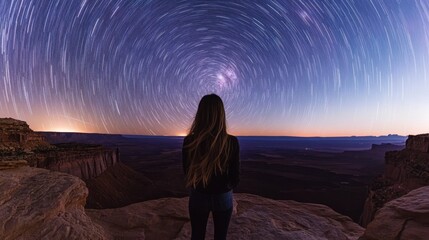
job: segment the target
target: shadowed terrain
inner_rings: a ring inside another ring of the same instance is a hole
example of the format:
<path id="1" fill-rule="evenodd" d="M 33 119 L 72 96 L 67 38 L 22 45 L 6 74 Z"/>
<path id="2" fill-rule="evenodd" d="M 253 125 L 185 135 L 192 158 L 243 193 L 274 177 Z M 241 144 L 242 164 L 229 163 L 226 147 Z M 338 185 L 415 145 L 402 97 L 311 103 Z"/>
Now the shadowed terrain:
<path id="1" fill-rule="evenodd" d="M 240 137 L 241 181 L 235 192 L 251 193 L 274 199 L 289 199 L 299 201 L 324 204 L 345 215 L 349 216 L 355 221 L 359 220 L 367 194 L 367 187 L 375 177 L 383 172 L 384 167 L 384 156 L 386 151 L 399 150 L 403 148 L 403 142 L 403 138 L 396 136 L 381 138 L 332 138 L 328 139 L 312 138 Z M 181 157 L 182 137 L 123 136 L 117 135 L 83 134 L 71 133 L 42 133 L 52 143 L 77 141 L 87 143 L 103 144 L 107 147 L 120 148 L 120 161 L 143 175 L 141 176 L 127 176 L 126 185 L 130 186 L 128 190 L 132 193 L 122 197 L 120 201 L 103 197 L 106 193 L 93 193 L 100 198 L 98 207 L 110 207 L 123 206 L 132 202 L 136 202 L 164 197 L 183 197 L 187 195 L 187 191 L 184 187 Z M 90 189 L 107 189 L 103 187 L 91 187 L 91 184 L 108 185 L 102 176 L 88 183 Z M 392 142 L 396 144 L 382 144 L 384 142 Z M 114 174 L 112 170 L 104 175 Z M 109 180 L 113 177 L 104 177 Z"/>

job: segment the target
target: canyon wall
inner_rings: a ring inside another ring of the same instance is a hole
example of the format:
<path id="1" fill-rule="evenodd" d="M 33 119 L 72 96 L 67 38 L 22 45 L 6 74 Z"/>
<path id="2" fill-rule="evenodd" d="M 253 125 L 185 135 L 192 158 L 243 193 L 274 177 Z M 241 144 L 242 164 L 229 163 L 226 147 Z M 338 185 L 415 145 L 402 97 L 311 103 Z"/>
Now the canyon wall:
<path id="1" fill-rule="evenodd" d="M 123 137 L 119 135 L 87 134 L 73 133 L 41 133 L 33 132 L 25 122 L 9 118 L 0 118 L 0 170 L 5 169 L 10 169 L 22 166 L 28 166 L 42 168 L 70 174 L 84 180 L 89 190 L 89 195 L 85 206 L 93 208 L 104 208 L 121 207 L 131 203 L 156 198 L 153 184 L 149 179 L 120 162 L 119 149 L 95 144 L 91 144 L 91 141 L 99 141 L 105 138 L 111 140 L 114 138 L 119 140 Z M 87 143 L 76 143 L 76 140 L 81 140 Z M 48 139 L 52 144 L 48 143 Z"/>
<path id="2" fill-rule="evenodd" d="M 71 174 L 85 180 L 95 178 L 112 166 L 119 162 L 119 150 L 106 148 L 100 145 L 73 143 L 63 143 L 52 145 L 46 141 L 46 137 L 31 130 L 28 124 L 23 121 L 10 118 L 0 118 L 0 156 L 1 166 L 8 167 L 8 165 L 27 162 L 29 166 L 39 167 Z"/>
<path id="3" fill-rule="evenodd" d="M 119 162 L 119 149 L 107 149 L 99 145 L 77 144 L 62 144 L 57 146 L 57 151 L 47 153 L 46 161 L 40 162 L 32 166 L 46 168 L 52 170 L 71 174 L 85 180 L 96 178 L 109 168 L 113 166 Z"/>
<path id="4" fill-rule="evenodd" d="M 421 135 L 411 136 L 407 139 L 405 149 L 398 151 L 387 152 L 385 156 L 385 170 L 383 175 L 375 180 L 370 187 L 367 199 L 366 199 L 363 213 L 361 219 L 361 223 L 364 227 L 373 220 L 375 214 L 385 203 L 402 196 L 417 188 L 429 185 L 429 134 L 423 134 Z"/>

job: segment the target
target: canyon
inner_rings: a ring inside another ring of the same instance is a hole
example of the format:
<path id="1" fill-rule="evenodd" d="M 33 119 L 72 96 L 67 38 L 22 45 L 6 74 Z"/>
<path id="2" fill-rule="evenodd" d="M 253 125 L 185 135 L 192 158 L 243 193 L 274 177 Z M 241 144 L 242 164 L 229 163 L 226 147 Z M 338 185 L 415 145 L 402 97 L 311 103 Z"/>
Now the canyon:
<path id="1" fill-rule="evenodd" d="M 188 197 L 162 197 L 175 192 L 174 188 L 166 188 L 165 193 L 159 191 L 160 183 L 153 181 L 150 174 L 146 175 L 136 171 L 120 160 L 120 150 L 116 145 L 99 144 L 100 136 L 96 134 L 40 133 L 33 132 L 25 122 L 12 119 L 0 119 L 0 235 L 2 239 L 190 239 L 190 222 L 187 210 Z M 383 154 L 386 147 L 393 150 L 385 153 L 385 169 L 383 175 L 376 179 L 370 186 L 361 220 L 366 229 L 354 222 L 351 218 L 338 213 L 329 207 L 321 204 L 299 202 L 291 200 L 277 200 L 249 193 L 234 193 L 234 209 L 229 232 L 229 239 L 351 239 L 370 240 L 411 239 L 422 240 L 429 235 L 429 176 L 429 135 L 409 136 L 404 149 L 398 151 L 396 146 L 387 146 L 374 145 L 370 154 Z M 207 229 L 207 239 L 212 239 L 213 223 L 210 218 Z M 71 141 L 64 143 L 64 138 L 81 139 L 84 144 Z M 159 155 L 165 158 L 176 150 Z M 123 141 L 122 136 L 113 136 L 119 141 Z M 353 152 L 345 152 L 346 156 L 352 156 Z"/>

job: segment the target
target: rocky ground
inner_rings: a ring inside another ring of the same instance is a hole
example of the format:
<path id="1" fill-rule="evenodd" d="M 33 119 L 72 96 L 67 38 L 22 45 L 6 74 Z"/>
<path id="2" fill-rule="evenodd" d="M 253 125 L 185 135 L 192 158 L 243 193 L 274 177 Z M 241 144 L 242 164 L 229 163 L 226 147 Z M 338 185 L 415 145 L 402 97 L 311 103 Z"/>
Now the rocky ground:
<path id="1" fill-rule="evenodd" d="M 88 192 L 83 181 L 78 178 L 68 174 L 30 167 L 21 167 L 12 169 L 0 171 L 0 239 L 157 239 L 189 239 L 190 233 L 190 222 L 187 210 L 187 198 L 165 198 L 133 204 L 122 208 L 97 210 L 93 209 L 84 209 L 85 202 Z M 229 239 L 357 239 L 365 230 L 355 223 L 349 218 L 338 214 L 328 207 L 322 205 L 302 203 L 284 200 L 278 201 L 249 194 L 235 194 L 234 211 L 229 230 Z M 213 231 L 213 223 L 209 221 L 207 236 L 209 240 Z"/>

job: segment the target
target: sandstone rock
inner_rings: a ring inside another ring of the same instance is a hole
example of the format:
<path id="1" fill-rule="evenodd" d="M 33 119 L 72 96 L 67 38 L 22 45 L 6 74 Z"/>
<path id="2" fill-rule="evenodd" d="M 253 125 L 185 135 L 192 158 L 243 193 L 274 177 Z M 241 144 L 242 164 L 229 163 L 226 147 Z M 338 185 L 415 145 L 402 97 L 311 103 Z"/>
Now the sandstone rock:
<path id="1" fill-rule="evenodd" d="M 37 167 L 41 167 L 56 171 L 72 174 L 84 180 L 92 179 L 100 175 L 110 167 L 113 166 L 119 162 L 119 155 L 118 150 L 111 149 L 107 149 L 100 145 L 78 144 L 64 144 L 62 145 L 58 145 L 57 150 L 47 153 L 47 157 L 43 163 L 38 162 Z"/>
<path id="2" fill-rule="evenodd" d="M 34 150 L 44 149 L 48 149 L 53 148 L 45 139 L 42 135 L 36 133 L 31 130 L 26 122 L 10 118 L 0 118 L 0 151 L 5 152 L 12 152 L 17 151 L 30 152 Z"/>
<path id="3" fill-rule="evenodd" d="M 428 153 L 429 151 L 429 134 L 421 134 L 416 136 L 410 135 L 408 138 L 406 142 L 406 148 L 411 150 L 423 152 Z"/>
<path id="4" fill-rule="evenodd" d="M 122 208 L 97 210 L 83 208 L 88 192 L 83 181 L 74 176 L 63 173 L 28 167 L 12 169 L 0 171 L 0 235 L 0 239 L 156 239 L 189 239 L 191 230 L 188 214 L 188 198 L 166 198 L 133 204 Z M 363 233 L 363 229 L 346 217 L 323 205 L 300 203 L 286 200 L 278 201 L 265 198 L 254 195 L 241 193 L 235 195 L 234 211 L 229 232 L 229 239 L 355 239 Z M 213 229 L 213 224 L 211 219 L 208 224 L 207 239 L 212 239 Z"/>
<path id="5" fill-rule="evenodd" d="M 16 168 L 24 166 L 28 166 L 28 162 L 24 160 L 13 160 L 11 161 L 0 161 L 0 170 L 2 170 Z"/>
<path id="6" fill-rule="evenodd" d="M 13 239 L 110 239 L 104 233 L 103 229 L 98 225 L 93 223 L 89 217 L 85 214 L 83 207 L 85 203 L 88 192 L 83 181 L 73 176 L 66 174 L 47 170 L 27 167 L 13 169 L 0 171 L 0 239 L 6 240 Z"/>
<path id="7" fill-rule="evenodd" d="M 429 152 L 424 150 L 429 142 L 429 135 L 424 135 L 410 136 L 407 141 L 406 148 L 400 151 L 387 152 L 385 156 L 385 170 L 382 176 L 375 180 L 370 187 L 367 199 L 366 200 L 363 213 L 361 219 L 362 226 L 366 226 L 374 217 L 376 211 L 382 207 L 385 203 L 402 196 L 414 189 L 429 185 Z"/>
<path id="8" fill-rule="evenodd" d="M 376 214 L 375 218 L 368 226 L 362 239 L 363 240 L 396 240 L 401 239 L 424 240 L 428 239 L 429 233 L 429 186 L 414 190 L 403 196 L 387 203 Z"/>
<path id="9" fill-rule="evenodd" d="M 228 239 L 291 239 L 295 240 L 306 239 L 334 239 L 338 240 L 355 239 L 362 235 L 364 229 L 355 223 L 348 217 L 340 215 L 328 207 L 322 205 L 302 203 L 286 200 L 274 200 L 250 194 L 239 193 L 234 195 L 234 210 L 228 234 Z M 87 214 L 97 223 L 104 227 L 107 232 L 116 238 L 127 239 L 190 239 L 191 232 L 190 221 L 188 215 L 188 197 L 183 198 L 166 198 L 133 204 L 122 208 L 101 210 L 87 209 Z M 210 217 L 207 229 L 206 239 L 213 239 L 213 224 Z"/>

